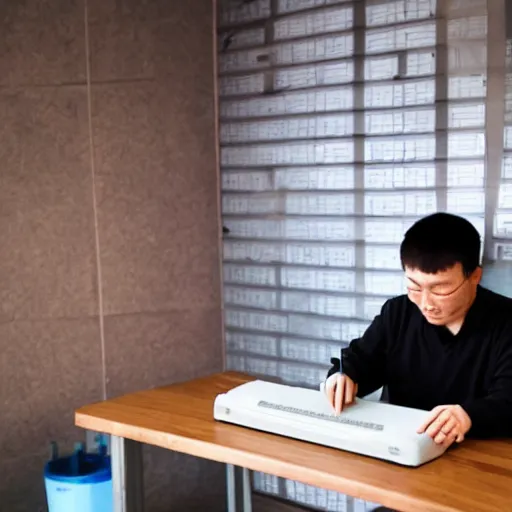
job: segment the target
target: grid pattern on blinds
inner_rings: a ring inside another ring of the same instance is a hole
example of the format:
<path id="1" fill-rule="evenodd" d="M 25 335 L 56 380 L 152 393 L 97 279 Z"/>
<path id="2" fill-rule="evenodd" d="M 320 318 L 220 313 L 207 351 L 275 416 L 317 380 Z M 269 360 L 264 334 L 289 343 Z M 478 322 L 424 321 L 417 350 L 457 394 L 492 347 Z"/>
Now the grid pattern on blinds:
<path id="1" fill-rule="evenodd" d="M 387 298 L 403 292 L 404 284 L 398 256 L 399 244 L 406 229 L 421 216 L 441 209 L 460 214 L 471 220 L 484 238 L 487 68 L 487 13 L 485 0 L 358 0 L 220 0 L 219 25 L 219 97 L 223 224 L 226 228 L 223 251 L 225 318 L 228 368 L 280 379 L 286 383 L 316 388 L 324 378 L 331 356 L 339 356 L 340 348 L 363 332 Z M 343 495 L 262 474 L 254 474 L 255 488 L 320 510 L 353 512 L 371 509 L 372 505 Z"/>
<path id="2" fill-rule="evenodd" d="M 512 261 L 512 34 L 507 34 L 506 49 L 505 74 L 505 104 L 504 123 L 503 154 L 501 174 L 497 205 L 494 218 L 494 229 L 493 234 L 495 238 L 495 259 L 508 262 Z M 512 15 L 512 9 L 510 9 L 509 15 Z"/>

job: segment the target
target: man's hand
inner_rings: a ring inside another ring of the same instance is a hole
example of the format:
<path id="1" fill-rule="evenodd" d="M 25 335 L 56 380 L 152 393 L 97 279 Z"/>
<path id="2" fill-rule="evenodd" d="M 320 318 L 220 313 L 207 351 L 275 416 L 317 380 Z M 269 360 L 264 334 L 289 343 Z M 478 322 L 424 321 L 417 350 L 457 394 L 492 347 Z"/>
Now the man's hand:
<path id="1" fill-rule="evenodd" d="M 424 423 L 420 427 L 417 432 L 420 433 L 426 432 L 437 444 L 441 444 L 447 448 L 454 442 L 461 443 L 464 439 L 464 437 L 471 427 L 472 422 L 469 416 L 460 405 L 443 405 L 434 408 L 430 413 Z"/>
<path id="2" fill-rule="evenodd" d="M 340 414 L 344 407 L 353 403 L 355 396 L 356 396 L 358 387 L 351 378 L 338 372 L 330 376 L 325 383 L 325 393 L 329 402 L 335 410 L 336 414 Z"/>

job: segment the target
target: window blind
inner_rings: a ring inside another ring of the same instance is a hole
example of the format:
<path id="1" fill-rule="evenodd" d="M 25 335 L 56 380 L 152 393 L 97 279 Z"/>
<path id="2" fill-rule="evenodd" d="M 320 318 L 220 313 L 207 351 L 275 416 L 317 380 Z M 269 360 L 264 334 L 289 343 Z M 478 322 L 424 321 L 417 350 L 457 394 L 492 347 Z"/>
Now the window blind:
<path id="1" fill-rule="evenodd" d="M 505 85 L 504 98 L 503 154 L 501 172 L 499 182 L 499 191 L 494 218 L 494 226 L 493 233 L 495 241 L 494 248 L 495 253 L 494 256 L 497 261 L 503 261 L 508 262 L 512 261 L 512 7 L 509 6 L 507 10 L 507 17 L 509 20 L 509 24 L 507 28 L 504 81 Z"/>
<path id="2" fill-rule="evenodd" d="M 330 362 L 350 340 L 362 334 L 386 299 L 406 290 L 399 260 L 399 245 L 406 229 L 422 216 L 440 210 L 461 214 L 475 224 L 483 239 L 487 238 L 485 181 L 486 175 L 487 11 L 485 0 L 388 0 L 219 0 L 218 27 L 218 70 L 220 158 L 222 182 L 223 254 L 225 329 L 228 368 L 277 379 L 285 383 L 317 388 Z M 368 511 L 374 505 L 343 495 L 258 473 L 253 476 L 256 489 L 320 510 L 337 511 Z"/>

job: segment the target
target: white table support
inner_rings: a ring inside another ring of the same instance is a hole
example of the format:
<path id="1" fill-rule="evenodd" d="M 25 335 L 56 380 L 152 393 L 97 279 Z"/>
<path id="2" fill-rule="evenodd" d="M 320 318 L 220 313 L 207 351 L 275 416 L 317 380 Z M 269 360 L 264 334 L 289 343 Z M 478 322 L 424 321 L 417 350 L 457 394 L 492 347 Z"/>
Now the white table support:
<path id="1" fill-rule="evenodd" d="M 144 495 L 143 474 L 142 443 L 116 436 L 111 436 L 110 444 L 114 508 L 113 512 L 144 512 Z M 227 492 L 227 512 L 237 512 L 236 486 L 237 488 L 237 468 L 233 465 L 227 463 L 226 468 Z M 252 495 L 250 470 L 242 467 L 242 512 L 252 512 Z"/>
<path id="2" fill-rule="evenodd" d="M 113 488 L 114 512 L 144 512 L 144 493 L 143 474 L 142 445 L 138 442 L 120 437 L 115 436 L 111 436 L 111 455 L 112 477 Z"/>
<path id="3" fill-rule="evenodd" d="M 237 469 L 234 465 L 228 464 L 226 466 L 227 480 L 227 512 L 238 512 L 236 496 L 237 492 Z M 242 512 L 252 512 L 252 494 L 250 470 L 246 468 L 241 468 L 242 472 Z"/>
<path id="4" fill-rule="evenodd" d="M 227 464 L 226 467 L 227 496 L 227 512 L 236 512 L 236 479 L 235 468 L 232 464 Z"/>
<path id="5" fill-rule="evenodd" d="M 252 498 L 251 477 L 250 470 L 243 468 L 243 512 L 252 512 Z"/>

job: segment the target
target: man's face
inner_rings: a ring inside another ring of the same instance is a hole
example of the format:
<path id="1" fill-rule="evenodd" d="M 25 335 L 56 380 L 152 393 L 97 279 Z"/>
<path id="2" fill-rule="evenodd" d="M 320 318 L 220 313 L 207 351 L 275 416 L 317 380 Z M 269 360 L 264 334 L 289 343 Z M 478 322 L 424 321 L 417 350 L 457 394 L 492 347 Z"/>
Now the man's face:
<path id="1" fill-rule="evenodd" d="M 408 295 L 411 301 L 416 304 L 429 323 L 436 325 L 448 325 L 459 320 L 464 317 L 476 294 L 476 289 L 481 277 L 481 268 L 477 268 L 468 278 L 464 275 L 461 264 L 459 263 L 450 268 L 434 274 L 428 274 L 406 266 L 405 271 Z"/>

